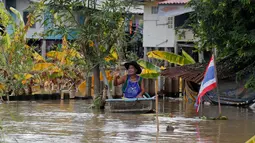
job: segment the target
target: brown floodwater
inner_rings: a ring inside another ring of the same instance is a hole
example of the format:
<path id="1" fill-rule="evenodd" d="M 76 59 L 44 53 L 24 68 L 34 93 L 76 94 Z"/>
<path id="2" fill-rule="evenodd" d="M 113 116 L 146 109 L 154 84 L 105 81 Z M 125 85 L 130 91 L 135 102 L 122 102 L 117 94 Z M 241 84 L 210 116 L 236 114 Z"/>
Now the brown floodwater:
<path id="1" fill-rule="evenodd" d="M 50 143 L 54 142 L 63 143 L 129 143 L 139 142 L 143 143 L 154 143 L 157 141 L 160 143 L 243 143 L 255 134 L 255 111 L 247 108 L 241 108 L 226 106 L 222 106 L 223 115 L 227 116 L 229 120 L 223 121 L 203 120 L 199 119 L 193 104 L 186 104 L 179 100 L 167 100 L 160 102 L 160 113 L 171 113 L 171 117 L 160 117 L 160 130 L 158 135 L 156 131 L 156 121 L 154 116 L 149 114 L 130 114 L 110 113 L 106 111 L 96 111 L 89 108 L 91 101 L 77 100 L 71 100 L 69 101 L 27 101 L 11 102 L 8 104 L 0 104 L 0 113 L 1 125 L 3 129 L 0 134 L 0 142 L 15 143 Z M 218 110 L 217 106 L 209 105 L 204 105 L 202 110 L 204 115 L 214 117 L 218 116 Z M 172 126 L 176 129 L 172 132 L 165 131 L 168 125 Z"/>

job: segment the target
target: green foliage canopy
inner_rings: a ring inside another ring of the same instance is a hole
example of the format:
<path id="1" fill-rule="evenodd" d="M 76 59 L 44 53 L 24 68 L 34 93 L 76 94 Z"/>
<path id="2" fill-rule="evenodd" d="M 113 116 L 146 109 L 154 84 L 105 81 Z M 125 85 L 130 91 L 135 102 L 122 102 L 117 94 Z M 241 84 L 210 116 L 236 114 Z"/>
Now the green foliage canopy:
<path id="1" fill-rule="evenodd" d="M 30 8 L 37 11 L 37 15 L 38 21 L 43 21 L 43 25 L 46 27 L 46 31 L 43 36 L 52 35 L 67 35 L 76 45 L 76 50 L 80 52 L 84 56 L 81 60 L 85 61 L 85 66 L 93 67 L 99 64 L 104 65 L 106 64 L 104 58 L 108 56 L 113 49 L 116 49 L 117 51 L 121 51 L 121 43 L 125 43 L 125 34 L 124 27 L 125 17 L 127 19 L 130 8 L 134 4 L 130 1 L 112 0 L 101 1 L 100 4 L 93 0 L 83 0 L 85 1 L 77 0 L 43 0 L 39 3 L 37 3 Z"/>
<path id="2" fill-rule="evenodd" d="M 191 0 L 188 5 L 194 8 L 194 12 L 191 14 L 190 23 L 194 31 L 195 35 L 199 39 L 197 43 L 199 50 L 203 50 L 208 49 L 217 48 L 219 52 L 219 56 L 229 55 L 229 53 L 236 52 L 241 56 L 245 56 L 250 55 L 255 53 L 255 48 L 254 50 L 255 42 L 255 3 L 248 0 Z"/>

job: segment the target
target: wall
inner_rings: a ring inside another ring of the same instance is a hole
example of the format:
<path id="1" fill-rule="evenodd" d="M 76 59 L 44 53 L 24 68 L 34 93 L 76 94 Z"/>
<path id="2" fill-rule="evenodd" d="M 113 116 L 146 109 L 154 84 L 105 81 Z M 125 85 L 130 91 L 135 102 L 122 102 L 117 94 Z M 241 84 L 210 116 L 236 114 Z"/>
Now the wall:
<path id="1" fill-rule="evenodd" d="M 2 0 L 2 2 L 6 5 L 6 0 Z M 0 1 L 1 1 L 1 0 L 0 0 Z"/>
<path id="2" fill-rule="evenodd" d="M 44 31 L 44 29 L 41 25 L 41 23 L 37 22 L 35 28 L 31 28 L 29 29 L 27 34 L 27 38 L 42 38 L 38 36 L 33 36 L 35 32 L 40 33 Z M 16 8 L 21 14 L 23 18 L 23 11 L 27 9 L 30 3 L 29 4 L 29 0 L 17 0 L 16 3 Z"/>
<path id="3" fill-rule="evenodd" d="M 143 47 L 174 47 L 175 31 L 174 29 L 169 29 L 167 24 L 168 22 L 168 17 L 160 17 L 156 14 L 151 14 L 151 7 L 155 5 L 156 7 L 156 4 L 150 3 L 146 3 L 144 7 L 144 20 L 143 39 Z"/>

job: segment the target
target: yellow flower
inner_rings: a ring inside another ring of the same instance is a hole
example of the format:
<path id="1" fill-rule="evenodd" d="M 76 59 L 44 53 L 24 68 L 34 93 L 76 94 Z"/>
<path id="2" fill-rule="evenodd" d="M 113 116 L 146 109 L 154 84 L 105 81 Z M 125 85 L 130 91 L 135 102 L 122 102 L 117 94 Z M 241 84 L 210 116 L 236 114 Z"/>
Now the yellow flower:
<path id="1" fill-rule="evenodd" d="M 62 48 L 63 50 L 68 49 L 68 43 L 66 38 L 65 35 L 62 39 Z"/>
<path id="2" fill-rule="evenodd" d="M 160 67 L 161 70 L 165 70 L 166 68 L 163 66 Z"/>
<path id="3" fill-rule="evenodd" d="M 89 45 L 90 47 L 94 47 L 94 42 L 93 41 L 89 41 Z"/>
<path id="4" fill-rule="evenodd" d="M 27 45 L 25 45 L 25 49 L 26 47 L 27 49 L 31 47 Z"/>
<path id="5" fill-rule="evenodd" d="M 2 83 L 0 83 L 0 91 L 3 91 L 5 89 L 5 85 Z"/>

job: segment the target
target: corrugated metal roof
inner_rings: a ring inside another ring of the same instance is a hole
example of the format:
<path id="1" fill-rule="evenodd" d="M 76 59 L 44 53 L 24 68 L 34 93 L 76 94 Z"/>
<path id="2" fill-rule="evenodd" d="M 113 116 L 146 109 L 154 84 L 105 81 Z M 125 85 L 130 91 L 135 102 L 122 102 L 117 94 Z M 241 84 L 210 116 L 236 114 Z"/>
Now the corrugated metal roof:
<path id="1" fill-rule="evenodd" d="M 158 3 L 159 4 L 185 4 L 189 2 L 191 0 L 167 0 L 163 1 Z"/>
<path id="2" fill-rule="evenodd" d="M 182 66 L 172 67 L 161 72 L 161 75 L 167 77 L 173 78 L 174 77 L 179 77 L 183 78 L 183 80 L 191 81 L 196 83 L 200 83 L 203 79 L 204 75 L 204 71 L 206 67 L 206 62 L 205 64 L 195 63 L 197 64 L 190 65 L 186 65 Z"/>
<path id="3" fill-rule="evenodd" d="M 135 14 L 143 14 L 144 12 L 144 6 L 138 6 L 134 7 L 130 7 L 129 9 L 129 12 Z"/>

